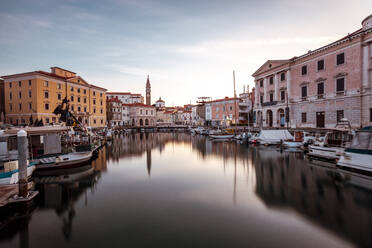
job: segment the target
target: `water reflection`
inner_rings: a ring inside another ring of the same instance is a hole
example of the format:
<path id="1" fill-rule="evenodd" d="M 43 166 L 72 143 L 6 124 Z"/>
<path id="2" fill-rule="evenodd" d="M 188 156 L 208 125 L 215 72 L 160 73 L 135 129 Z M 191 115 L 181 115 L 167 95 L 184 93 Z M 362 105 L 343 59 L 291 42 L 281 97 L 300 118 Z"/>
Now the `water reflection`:
<path id="1" fill-rule="evenodd" d="M 129 246 L 162 246 L 165 236 L 169 247 L 200 246 L 245 247 L 250 244 L 260 246 L 273 246 L 310 245 L 317 241 L 319 234 L 300 232 L 303 225 L 310 226 L 331 239 L 335 236 L 359 246 L 369 246 L 372 240 L 371 232 L 372 228 L 372 181 L 369 177 L 342 171 L 324 164 L 309 163 L 302 153 L 282 151 L 269 147 L 250 146 L 233 142 L 212 141 L 202 136 L 192 136 L 181 133 L 143 133 L 117 136 L 100 153 L 97 159 L 90 164 L 80 168 L 64 171 L 59 170 L 34 178 L 39 195 L 28 208 L 10 209 L 1 212 L 0 235 L 0 246 L 29 247 L 38 245 L 42 247 L 59 246 L 95 246 L 97 242 L 103 242 L 107 247 L 125 243 Z M 295 219 L 301 228 L 290 229 L 291 225 L 282 219 Z M 316 244 L 329 245 L 323 236 Z M 32 228 L 37 235 L 33 240 L 29 233 Z M 46 238 L 39 233 L 47 231 L 51 238 Z M 299 240 L 287 241 L 298 235 Z M 39 238 L 47 243 L 39 244 Z M 271 233 L 270 240 L 265 236 Z"/>

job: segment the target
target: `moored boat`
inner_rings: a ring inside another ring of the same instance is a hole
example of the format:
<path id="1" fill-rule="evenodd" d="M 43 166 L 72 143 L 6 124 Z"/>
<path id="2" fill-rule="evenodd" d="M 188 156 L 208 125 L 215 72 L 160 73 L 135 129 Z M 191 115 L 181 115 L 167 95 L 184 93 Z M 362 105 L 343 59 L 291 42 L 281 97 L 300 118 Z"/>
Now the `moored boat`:
<path id="1" fill-rule="evenodd" d="M 308 158 L 313 159 L 317 159 L 326 160 L 332 162 L 337 162 L 344 150 L 351 142 L 353 136 L 351 132 L 350 124 L 346 119 L 342 119 L 336 126 L 334 130 L 327 132 L 324 142 L 317 145 L 309 145 L 308 153 L 307 154 Z M 346 127 L 340 128 L 339 125 L 343 125 L 343 126 L 347 125 L 347 129 Z"/>
<path id="2" fill-rule="evenodd" d="M 217 134 L 213 135 L 209 135 L 209 137 L 211 137 L 213 139 L 231 139 L 235 136 L 232 134 Z"/>
<path id="3" fill-rule="evenodd" d="M 43 158 L 35 160 L 37 164 L 35 169 L 44 169 L 69 168 L 73 168 L 81 165 L 87 162 L 91 159 L 93 154 L 92 151 L 86 151 L 84 152 L 74 152 L 66 154 L 58 155 L 54 157 Z"/>
<path id="4" fill-rule="evenodd" d="M 19 179 L 18 174 L 19 176 L 18 169 L 18 161 L 12 161 L 4 164 L 4 168 L 5 168 L 3 172 L 0 172 L 0 184 L 14 184 L 18 183 Z M 32 163 L 31 161 L 27 167 L 27 177 L 30 177 L 35 169 L 35 163 Z M 6 169 L 8 166 L 9 165 L 10 170 L 6 170 Z"/>
<path id="5" fill-rule="evenodd" d="M 344 167 L 351 168 L 364 171 L 372 172 L 372 125 L 358 130 L 353 138 L 351 145 L 345 149 L 341 155 L 339 160 L 337 164 L 340 167 Z"/>

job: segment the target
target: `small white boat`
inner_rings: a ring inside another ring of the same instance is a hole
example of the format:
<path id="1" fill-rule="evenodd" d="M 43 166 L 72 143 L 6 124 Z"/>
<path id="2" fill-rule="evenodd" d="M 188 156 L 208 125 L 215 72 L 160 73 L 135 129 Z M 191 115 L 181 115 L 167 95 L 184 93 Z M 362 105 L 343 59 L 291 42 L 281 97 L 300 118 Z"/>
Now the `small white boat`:
<path id="1" fill-rule="evenodd" d="M 338 124 L 337 122 L 335 129 L 327 133 L 325 137 L 324 142 L 320 142 L 319 145 L 309 145 L 308 152 L 307 156 L 310 158 L 326 160 L 332 162 L 337 162 L 344 150 L 346 146 L 347 148 L 351 141 L 353 136 L 351 132 L 351 129 L 349 121 L 343 118 Z M 347 125 L 347 128 L 343 127 L 343 126 Z M 340 128 L 340 124 L 342 127 Z"/>
<path id="2" fill-rule="evenodd" d="M 19 179 L 18 174 L 18 168 L 13 170 L 6 172 L 0 172 L 0 184 L 14 184 L 18 183 Z M 35 169 L 35 165 L 34 163 L 30 163 L 27 168 L 27 177 L 31 177 L 32 174 Z M 17 161 L 13 161 L 10 163 L 17 162 L 19 162 Z M 17 163 L 17 167 L 18 167 L 18 163 Z"/>
<path id="3" fill-rule="evenodd" d="M 71 168 L 79 166 L 87 162 L 91 159 L 92 155 L 92 151 L 87 151 L 85 152 L 74 152 L 53 157 L 43 158 L 35 160 L 37 164 L 35 169 L 45 169 L 64 168 Z"/>
<path id="4" fill-rule="evenodd" d="M 218 134 L 214 135 L 209 135 L 209 137 L 211 137 L 213 139 L 231 139 L 235 136 L 232 134 Z"/>
<path id="5" fill-rule="evenodd" d="M 344 151 L 341 155 L 339 160 L 337 164 L 340 167 L 345 167 L 352 168 L 360 170 L 372 172 L 372 126 L 366 127 L 358 130 L 353 138 L 351 145 L 347 148 Z"/>

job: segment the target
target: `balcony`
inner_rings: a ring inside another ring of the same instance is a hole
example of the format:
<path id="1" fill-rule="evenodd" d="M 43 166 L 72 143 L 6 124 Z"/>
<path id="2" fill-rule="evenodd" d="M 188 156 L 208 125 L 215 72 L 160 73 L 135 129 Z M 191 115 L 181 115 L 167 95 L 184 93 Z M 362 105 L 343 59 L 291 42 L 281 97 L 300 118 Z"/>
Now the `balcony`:
<path id="1" fill-rule="evenodd" d="M 272 106 L 277 104 L 277 101 L 269 101 L 271 102 L 266 102 L 262 103 L 262 107 L 268 106 Z"/>

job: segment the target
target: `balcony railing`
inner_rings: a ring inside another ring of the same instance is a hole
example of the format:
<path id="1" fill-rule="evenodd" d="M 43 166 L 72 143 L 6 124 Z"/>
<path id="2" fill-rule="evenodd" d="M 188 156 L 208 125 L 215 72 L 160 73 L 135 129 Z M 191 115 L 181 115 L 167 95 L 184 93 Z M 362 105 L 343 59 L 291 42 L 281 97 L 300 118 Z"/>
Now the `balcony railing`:
<path id="1" fill-rule="evenodd" d="M 262 105 L 263 107 L 268 106 L 272 106 L 277 104 L 277 101 L 269 101 L 271 102 L 266 102 L 262 103 Z"/>

